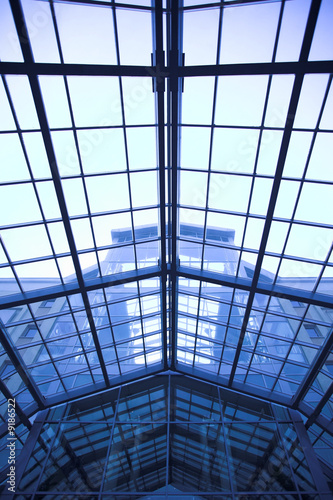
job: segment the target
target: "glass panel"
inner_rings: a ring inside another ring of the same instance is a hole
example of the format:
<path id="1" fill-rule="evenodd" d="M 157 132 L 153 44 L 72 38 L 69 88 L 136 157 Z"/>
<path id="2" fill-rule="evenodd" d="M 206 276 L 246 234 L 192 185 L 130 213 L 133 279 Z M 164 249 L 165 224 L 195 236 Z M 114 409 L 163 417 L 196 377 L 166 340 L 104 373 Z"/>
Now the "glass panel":
<path id="1" fill-rule="evenodd" d="M 287 451 L 296 482 L 300 490 L 306 491 L 315 489 L 315 484 L 311 472 L 311 470 L 307 461 L 296 432 L 292 424 L 279 424 L 282 434 L 284 444 Z"/>
<path id="2" fill-rule="evenodd" d="M 214 85 L 214 79 L 209 77 L 202 78 L 197 77 L 195 78 L 186 78 L 184 81 L 184 92 L 182 102 L 182 123 L 186 124 L 211 125 Z M 196 106 L 193 106 L 193 102 L 195 102 Z"/>
<path id="3" fill-rule="evenodd" d="M 272 60 L 273 51 L 280 9 L 280 2 L 275 2 L 270 4 L 244 5 L 226 8 L 224 9 L 223 16 L 220 63 L 243 63 L 268 62 Z M 246 44 L 242 41 L 247 40 Z"/>
<path id="4" fill-rule="evenodd" d="M 325 129 L 333 129 L 332 114 L 333 98 L 333 94 L 332 85 L 331 83 L 330 90 L 328 97 L 326 101 L 325 107 L 320 124 L 320 128 Z"/>
<path id="5" fill-rule="evenodd" d="M 30 42 L 33 53 L 34 62 L 59 63 L 60 59 L 58 51 L 55 31 L 54 29 L 53 18 L 49 4 L 43 1 L 23 0 L 22 5 Z"/>
<path id="6" fill-rule="evenodd" d="M 120 60 L 121 64 L 126 65 L 139 65 L 150 66 L 151 62 L 152 44 L 152 37 L 151 16 L 150 12 L 145 11 L 122 9 L 118 8 L 116 11 L 117 27 L 119 40 Z"/>
<path id="7" fill-rule="evenodd" d="M 181 161 L 181 166 L 184 168 L 192 168 L 208 170 L 208 168 L 210 141 L 210 129 L 201 127 L 182 127 L 182 138 Z"/>
<path id="8" fill-rule="evenodd" d="M 51 128 L 66 127 L 71 127 L 71 119 L 68 104 L 64 79 L 60 76 L 39 76 L 39 81 L 42 92 L 43 100 L 47 115 L 48 123 Z"/>
<path id="9" fill-rule="evenodd" d="M 46 491 L 76 491 L 79 489 L 88 492 L 99 491 L 103 475 L 103 470 L 107 452 L 111 428 L 109 425 L 81 423 L 79 424 L 71 424 L 61 424 L 56 439 L 54 443 L 41 479 L 39 489 Z M 76 463 L 80 463 L 80 468 L 76 467 Z"/>
<path id="10" fill-rule="evenodd" d="M 29 491 L 33 492 L 35 487 L 36 487 L 39 476 L 42 470 L 42 466 L 45 461 L 47 454 L 47 450 L 52 444 L 56 434 L 58 425 L 52 424 L 48 424 L 46 423 L 41 432 L 39 439 L 36 443 L 33 451 L 25 470 L 21 480 L 19 484 L 19 490 L 23 491 L 28 493 Z"/>
<path id="11" fill-rule="evenodd" d="M 0 134 L 0 162 L 5 168 L 1 168 L 0 180 L 3 182 L 30 180 L 30 176 L 18 134 Z"/>
<path id="12" fill-rule="evenodd" d="M 128 152 L 129 168 L 132 170 L 154 168 L 156 168 L 156 164 L 157 160 L 156 155 L 156 130 L 152 127 L 135 127 L 133 128 L 127 128 L 126 132 Z"/>
<path id="13" fill-rule="evenodd" d="M 333 55 L 332 48 L 332 33 L 329 28 L 329 24 L 333 14 L 332 11 L 332 6 L 329 0 L 324 0 L 321 5 L 315 31 L 310 53 L 309 60 L 325 60 L 332 59 Z"/>
<path id="14" fill-rule="evenodd" d="M 276 61 L 298 61 L 302 43 L 310 6 L 310 0 L 295 0 L 292 2 L 288 2 L 284 5 L 282 22 L 280 32 L 276 57 Z"/>
<path id="15" fill-rule="evenodd" d="M 131 195 L 132 207 L 135 208 L 152 205 L 157 205 L 157 176 L 156 172 L 142 172 L 138 173 L 134 173 L 130 175 Z"/>
<path id="16" fill-rule="evenodd" d="M 190 65 L 216 64 L 216 58 L 218 34 L 219 16 L 220 12 L 218 8 L 212 8 L 207 10 L 195 11 L 184 11 L 184 21 L 183 50 L 185 53 L 185 61 L 186 65 Z"/>
<path id="17" fill-rule="evenodd" d="M 115 43 L 113 33 L 113 18 L 111 9 L 107 7 L 83 5 L 56 4 L 55 7 L 56 18 L 59 34 L 63 58 L 65 63 L 88 64 L 116 64 L 116 56 Z"/>
<path id="18" fill-rule="evenodd" d="M 29 82 L 28 77 L 22 75 L 18 76 L 6 76 L 6 80 L 8 85 L 11 97 L 15 110 L 16 115 L 21 129 L 36 129 L 40 128 Z"/>
<path id="19" fill-rule="evenodd" d="M 141 385 L 141 389 L 139 393 L 133 392 L 134 386 L 123 386 L 118 407 L 117 420 L 124 422 L 130 421 L 134 423 L 153 421 L 166 420 L 167 416 L 167 404 L 168 406 L 167 393 L 168 389 L 166 384 L 167 380 L 162 380 L 161 378 L 160 384 L 152 383 L 151 380 Z"/>
<path id="20" fill-rule="evenodd" d="M 302 89 L 295 117 L 294 127 L 301 128 L 313 128 L 316 126 L 324 95 L 327 85 L 328 75 L 305 75 L 303 82 Z M 311 101 L 311 106 L 308 105 Z"/>
<path id="21" fill-rule="evenodd" d="M 332 146 L 333 142 L 333 134 L 329 134 L 317 133 L 314 148 L 311 155 L 309 166 L 307 172 L 307 178 L 320 180 L 323 181 L 328 181 L 332 182 L 333 177 L 328 169 L 324 169 L 323 165 L 326 161 L 327 153 Z"/>
<path id="22" fill-rule="evenodd" d="M 10 6 L 9 0 L 4 0 L 1 7 L 0 26 L 0 55 L 1 61 L 11 61 L 22 62 L 23 58 L 15 25 Z"/>
<path id="23" fill-rule="evenodd" d="M 216 107 L 215 121 L 217 125 L 257 126 L 261 123 L 266 91 L 268 80 L 267 76 L 225 76 L 219 78 Z"/>
<path id="24" fill-rule="evenodd" d="M 122 85 L 124 104 L 125 117 L 126 125 L 144 125 L 142 124 L 153 125 L 155 122 L 155 117 L 154 94 L 152 93 L 151 80 L 150 78 L 139 78 L 134 77 L 130 78 L 122 78 Z"/>
<path id="25" fill-rule="evenodd" d="M 235 173 L 239 172 L 246 173 L 252 173 L 254 169 L 254 164 L 258 142 L 259 132 L 251 129 L 221 128 L 223 129 L 216 128 L 214 131 L 214 135 L 212 157 L 211 168 L 214 170 L 220 170 L 226 172 Z"/>
<path id="26" fill-rule="evenodd" d="M 166 454 L 167 446 L 166 429 L 166 424 L 144 424 L 140 425 L 130 424 L 117 424 L 114 431 L 111 448 L 107 463 L 105 481 L 103 490 L 110 492 L 132 492 L 137 491 L 142 492 L 155 491 L 164 486 L 166 481 Z"/>
<path id="27" fill-rule="evenodd" d="M 90 177 L 86 179 L 86 183 L 90 208 L 93 213 L 104 212 L 129 208 L 128 184 L 126 175 L 122 174 L 120 175 L 114 175 Z M 83 206 L 80 213 L 84 213 Z"/>
<path id="28" fill-rule="evenodd" d="M 23 139 L 29 162 L 33 175 L 35 179 L 44 178 L 51 178 L 51 173 L 41 133 L 37 132 L 32 132 L 23 134 Z"/>
<path id="29" fill-rule="evenodd" d="M 173 465 L 172 470 L 177 479 L 177 483 L 182 486 L 182 490 L 188 492 L 193 491 L 228 491 L 230 488 L 227 464 L 227 460 L 222 426 L 215 424 L 198 425 L 192 424 L 171 424 L 172 441 L 171 444 L 171 458 Z"/>
<path id="30" fill-rule="evenodd" d="M 258 491 L 273 490 L 278 492 L 288 491 L 297 489 L 293 483 L 293 478 L 286 455 L 275 424 L 263 423 L 259 425 L 247 424 L 228 425 L 226 428 L 229 452 L 231 456 L 232 466 L 231 466 L 233 482 L 237 491 Z"/>
<path id="31" fill-rule="evenodd" d="M 211 181 L 209 191 L 209 207 L 211 208 L 228 211 L 246 212 L 251 188 L 251 181 L 250 177 L 218 174 L 211 174 Z"/>
<path id="32" fill-rule="evenodd" d="M 120 125 L 122 124 L 119 84 L 117 78 L 111 77 L 103 77 L 79 76 L 81 77 L 70 76 L 68 80 L 71 102 L 76 126 L 91 127 L 101 126 Z"/>

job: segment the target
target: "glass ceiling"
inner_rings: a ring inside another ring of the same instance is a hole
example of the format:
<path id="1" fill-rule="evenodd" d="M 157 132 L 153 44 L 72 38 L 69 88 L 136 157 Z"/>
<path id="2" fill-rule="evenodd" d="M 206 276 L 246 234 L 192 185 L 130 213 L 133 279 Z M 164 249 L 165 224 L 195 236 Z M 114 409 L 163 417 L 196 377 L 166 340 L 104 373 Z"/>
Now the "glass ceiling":
<path id="1" fill-rule="evenodd" d="M 331 153 L 333 145 L 333 6 L 331 0 L 223 0 L 217 3 L 198 0 L 139 1 L 83 0 L 1 0 L 0 15 L 0 286 L 0 360 L 1 422 L 5 427 L 6 399 L 15 396 L 23 435 L 31 425 L 29 419 L 37 410 L 162 371 L 171 370 L 190 375 L 300 410 L 317 437 L 333 429 L 333 246 L 333 166 Z"/>

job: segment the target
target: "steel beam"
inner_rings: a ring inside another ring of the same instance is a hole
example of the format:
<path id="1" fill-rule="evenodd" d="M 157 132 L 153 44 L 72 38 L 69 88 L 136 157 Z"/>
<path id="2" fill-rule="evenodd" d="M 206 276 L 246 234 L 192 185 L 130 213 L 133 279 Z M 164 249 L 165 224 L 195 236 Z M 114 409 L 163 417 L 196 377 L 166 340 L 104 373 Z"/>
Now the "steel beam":
<path id="1" fill-rule="evenodd" d="M 313 423 L 315 423 L 317 419 L 321 414 L 322 411 L 324 407 L 329 401 L 333 394 L 333 383 L 332 381 L 329 387 L 314 410 L 309 418 L 306 423 L 306 428 L 310 427 Z M 330 431 L 326 428 L 328 432 L 333 432 L 333 424 L 331 421 L 332 427 Z"/>
<path id="2" fill-rule="evenodd" d="M 25 470 L 28 464 L 34 449 L 37 441 L 44 428 L 45 418 L 48 412 L 46 411 L 39 412 L 29 434 L 17 461 L 16 480 L 17 487 L 20 483 Z"/>
<path id="3" fill-rule="evenodd" d="M 304 290 L 296 289 L 277 284 L 273 285 L 261 282 L 258 282 L 255 288 L 255 293 L 272 296 L 283 299 L 293 300 L 322 307 L 333 308 L 333 297 L 315 292 L 315 293 Z M 184 266 L 178 266 L 177 271 L 178 276 L 190 279 L 208 282 L 220 286 L 224 286 L 238 289 L 250 292 L 253 288 L 252 279 L 220 274 L 205 270 L 201 270 L 193 268 L 187 268 Z"/>
<path id="4" fill-rule="evenodd" d="M 295 116 L 301 92 L 304 77 L 304 73 L 298 73 L 295 78 L 290 100 L 286 122 L 284 130 L 274 179 L 268 208 L 262 236 L 255 268 L 252 283 L 252 288 L 249 295 L 235 356 L 233 365 L 230 376 L 229 385 L 232 386 L 237 367 L 245 335 L 246 330 L 252 307 L 260 275 L 261 268 L 264 257 L 275 208 L 281 183 L 284 165 L 286 158 L 292 131 Z M 303 41 L 299 61 L 306 62 L 308 58 L 320 8 L 321 0 L 313 0 L 311 6 Z"/>
<path id="5" fill-rule="evenodd" d="M 171 122 L 171 271 L 170 275 L 171 289 L 171 369 L 174 369 L 176 361 L 176 340 L 177 318 L 177 262 L 178 208 L 179 176 L 178 168 L 180 155 L 180 135 L 179 126 L 181 114 L 181 82 L 178 76 L 178 68 L 182 62 L 182 12 L 179 10 L 182 6 L 182 0 L 170 0 L 169 4 L 171 15 L 171 25 L 170 27 L 171 35 L 169 51 L 170 76 Z"/>
<path id="6" fill-rule="evenodd" d="M 60 285 L 56 285 L 43 289 L 39 289 L 27 292 L 14 294 L 0 297 L 0 310 L 9 308 L 52 299 L 69 295 L 79 294 L 82 291 L 77 282 Z M 137 270 L 129 271 L 119 274 L 103 276 L 90 279 L 85 283 L 84 288 L 86 292 L 97 290 L 128 283 L 136 282 L 140 280 L 158 277 L 161 275 L 161 268 L 158 266 L 154 266 L 149 268 L 144 268 Z"/>
<path id="7" fill-rule="evenodd" d="M 331 493 L 321 467 L 314 451 L 307 432 L 302 420 L 300 416 L 297 412 L 291 410 L 290 413 L 296 432 L 301 448 L 302 449 L 307 463 L 310 469 L 312 477 L 319 495 L 320 500 L 328 500 L 333 497 L 331 497 Z"/>
<path id="8" fill-rule="evenodd" d="M 31 63 L 27 62 L 0 62 L 0 74 L 9 74 L 34 76 L 43 75 L 77 76 L 110 76 L 147 77 L 159 74 L 159 69 L 154 66 L 145 67 L 141 66 L 112 65 L 94 64 L 42 63 Z"/>
<path id="9" fill-rule="evenodd" d="M 106 390 L 104 383 L 100 382 L 73 390 L 67 394 L 57 394 L 50 396 L 45 399 L 45 408 L 52 408 L 56 405 L 61 404 L 85 397 L 97 394 Z M 129 372 L 118 376 L 113 377 L 107 389 L 115 388 L 127 383 L 131 383 L 139 380 L 145 378 L 162 373 L 164 373 L 161 366 L 155 366 L 149 367 L 140 369 L 133 372 Z"/>
<path id="10" fill-rule="evenodd" d="M 75 241 L 70 222 L 64 194 L 58 168 L 50 131 L 48 126 L 48 122 L 41 91 L 37 75 L 28 75 L 29 80 L 44 143 L 46 152 L 48 159 L 54 186 L 68 242 L 72 257 L 76 275 L 83 301 L 85 306 L 90 327 L 100 365 L 106 386 L 109 387 L 109 379 L 105 365 L 99 341 L 93 318 L 87 293 L 84 286 L 84 280 L 76 247 Z M 29 39 L 27 35 L 28 31 L 26 25 L 21 5 L 19 0 L 10 0 L 10 3 L 17 32 L 26 36 L 26 39 L 20 37 L 20 44 L 25 63 L 34 64 L 34 59 Z"/>
<path id="11" fill-rule="evenodd" d="M 22 409 L 20 405 L 16 400 L 15 403 L 15 412 L 16 414 L 19 418 L 20 422 L 16 424 L 16 428 L 19 423 L 21 423 L 26 426 L 28 430 L 31 430 L 32 426 L 24 411 Z M 8 401 L 11 400 L 15 400 L 15 398 L 7 387 L 1 379 L 0 380 L 0 390 Z M 8 433 L 8 425 L 7 427 L 7 435 Z M 1 437 L 1 432 L 0 435 Z"/>
<path id="12" fill-rule="evenodd" d="M 164 109 L 165 81 L 163 77 L 157 75 L 153 77 L 153 88 L 155 93 L 157 132 L 157 152 L 159 176 L 159 208 L 161 244 L 161 313 L 162 335 L 162 352 L 164 369 L 168 369 L 168 354 L 167 343 L 168 338 L 167 325 L 167 271 L 166 248 L 167 243 L 166 232 L 166 190 L 165 179 L 166 175 L 165 160 L 165 122 Z M 155 0 L 153 3 L 152 20 L 153 34 L 153 52 L 152 56 L 154 65 L 164 71 L 163 31 L 163 19 L 162 0 Z"/>
<path id="13" fill-rule="evenodd" d="M 307 73 L 324 74 L 333 72 L 333 61 L 300 61 L 295 62 L 278 62 L 256 63 L 225 64 L 201 66 L 186 66 L 179 68 L 178 73 L 179 77 L 212 76 L 232 76 L 237 75 L 241 76 L 260 75 L 271 75 L 290 74 L 301 75 Z"/>
<path id="14" fill-rule="evenodd" d="M 331 329 L 330 333 L 321 347 L 316 356 L 306 376 L 304 377 L 295 394 L 292 401 L 292 407 L 297 409 L 300 402 L 303 398 L 311 386 L 319 372 L 326 359 L 330 355 L 333 345 L 333 329 Z"/>
<path id="15" fill-rule="evenodd" d="M 232 392 L 252 397 L 273 403 L 280 404 L 287 407 L 290 407 L 290 398 L 283 394 L 273 393 L 266 389 L 252 386 L 236 381 L 231 389 L 228 386 L 228 380 L 225 378 L 212 372 L 206 372 L 196 367 L 189 365 L 178 363 L 177 362 L 175 371 L 179 374 L 184 375 L 194 380 L 197 379 L 210 384 Z"/>
<path id="16" fill-rule="evenodd" d="M 2 345 L 20 377 L 27 388 L 36 402 L 39 409 L 44 409 L 45 405 L 45 401 L 38 387 L 33 378 L 30 374 L 24 362 L 15 346 L 12 343 L 9 336 L 5 331 L 2 325 L 0 323 L 0 341 Z"/>
<path id="17" fill-rule="evenodd" d="M 259 63 L 249 63 L 196 66 L 182 66 L 175 69 L 167 65 L 166 67 L 154 65 L 146 67 L 140 66 L 88 64 L 52 63 L 38 63 L 28 64 L 24 62 L 0 62 L 0 74 L 27 75 L 89 76 L 110 76 L 145 77 L 168 78 L 171 74 L 180 78 L 202 76 L 264 75 L 297 74 L 328 74 L 333 72 L 333 62 L 328 60 L 322 61 Z"/>

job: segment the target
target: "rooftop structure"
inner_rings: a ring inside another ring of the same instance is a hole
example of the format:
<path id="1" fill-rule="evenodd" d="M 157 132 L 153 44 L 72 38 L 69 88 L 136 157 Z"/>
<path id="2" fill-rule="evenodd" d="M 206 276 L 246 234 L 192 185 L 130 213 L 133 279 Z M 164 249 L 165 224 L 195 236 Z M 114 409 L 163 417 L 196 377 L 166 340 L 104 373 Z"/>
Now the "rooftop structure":
<path id="1" fill-rule="evenodd" d="M 305 499 L 330 498 L 332 485 L 333 379 L 332 137 L 333 11 L 331 0 L 224 0 L 217 2 L 190 0 L 116 2 L 112 0 L 2 0 L 0 7 L 0 321 L 1 454 L 3 494 L 15 495 L 7 489 L 8 401 L 15 399 L 16 428 L 17 474 L 17 499 L 66 498 L 215 498 Z M 90 443 L 91 448 L 82 448 L 78 436 Z M 253 442 L 259 453 L 244 445 Z M 134 425 L 132 413 L 141 417 Z M 61 470 L 54 465 L 61 456 Z"/>

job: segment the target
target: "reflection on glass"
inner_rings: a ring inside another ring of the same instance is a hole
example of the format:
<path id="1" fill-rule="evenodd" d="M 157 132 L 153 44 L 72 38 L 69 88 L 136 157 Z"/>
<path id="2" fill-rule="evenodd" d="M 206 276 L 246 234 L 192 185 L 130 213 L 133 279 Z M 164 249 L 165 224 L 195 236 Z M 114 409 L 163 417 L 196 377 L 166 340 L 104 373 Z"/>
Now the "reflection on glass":
<path id="1" fill-rule="evenodd" d="M 47 423 L 42 426 L 26 469 L 20 487 L 24 493 L 42 491 L 60 495 L 64 492 L 93 496 L 102 492 L 108 499 L 126 494 L 127 499 L 140 495 L 151 500 L 173 497 L 199 500 L 203 498 L 229 499 L 232 491 L 237 495 L 254 493 L 254 498 L 278 497 L 289 500 L 304 491 L 311 496 L 317 493 L 302 445 L 286 409 L 275 407 L 274 416 L 271 404 L 187 377 L 163 376 L 149 378 L 60 406 L 47 414 Z M 317 431 L 312 440 L 317 439 Z"/>
<path id="2" fill-rule="evenodd" d="M 63 490 L 71 491 L 90 492 L 99 491 L 102 480 L 111 427 L 106 424 L 95 424 L 81 423 L 79 424 L 61 424 L 54 442 L 44 470 L 43 475 L 40 481 L 39 489 L 43 491 L 59 491 Z"/>
<path id="3" fill-rule="evenodd" d="M 114 492 L 132 492 L 136 491 L 143 492 L 155 491 L 164 486 L 166 481 L 166 457 L 167 451 L 166 424 L 145 424 L 137 425 L 136 424 L 116 424 L 113 435 L 112 442 L 106 468 L 104 491 Z"/>
<path id="4" fill-rule="evenodd" d="M 289 457 L 290 464 L 292 468 L 296 482 L 301 491 L 315 489 L 315 484 L 303 450 L 301 446 L 296 432 L 292 424 L 280 424 L 280 428 L 282 432 L 284 445 Z"/>
<path id="5" fill-rule="evenodd" d="M 229 448 L 232 459 L 232 475 L 235 486 L 238 491 L 263 491 L 267 490 L 282 491 L 295 490 L 295 486 L 293 482 L 292 475 L 286 455 L 275 424 L 263 423 L 259 426 L 254 424 L 239 424 L 236 426 L 227 426 L 226 430 Z"/>

